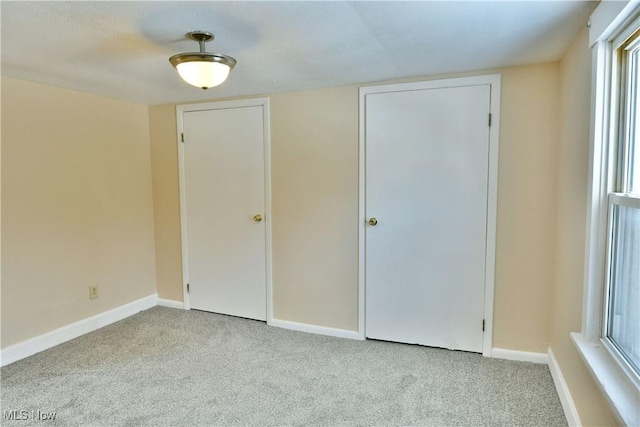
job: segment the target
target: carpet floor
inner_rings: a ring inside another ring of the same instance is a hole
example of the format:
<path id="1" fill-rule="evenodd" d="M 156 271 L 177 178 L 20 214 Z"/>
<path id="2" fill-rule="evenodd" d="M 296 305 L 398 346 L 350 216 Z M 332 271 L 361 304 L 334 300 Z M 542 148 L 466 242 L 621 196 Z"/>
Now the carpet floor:
<path id="1" fill-rule="evenodd" d="M 308 425 L 555 426 L 567 424 L 547 366 L 543 365 L 486 358 L 476 354 L 376 341 L 359 341 L 314 335 L 271 327 L 261 322 L 202 312 L 156 307 L 0 369 L 0 406 L 3 412 L 2 425 L 151 425 L 155 426 L 204 425 Z M 38 411 L 44 414 L 55 411 L 55 420 L 37 420 Z M 10 421 L 11 414 L 28 419 Z"/>

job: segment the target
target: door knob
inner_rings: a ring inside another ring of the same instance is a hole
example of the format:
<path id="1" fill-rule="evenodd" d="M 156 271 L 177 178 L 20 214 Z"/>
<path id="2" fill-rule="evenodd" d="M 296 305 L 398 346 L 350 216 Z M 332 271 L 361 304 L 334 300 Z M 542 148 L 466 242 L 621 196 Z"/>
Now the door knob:
<path id="1" fill-rule="evenodd" d="M 373 218 L 370 218 L 368 222 L 370 226 L 376 226 L 378 222 L 378 221 L 375 217 L 371 217 Z"/>
<path id="2" fill-rule="evenodd" d="M 258 222 L 262 221 L 263 217 L 261 214 L 256 214 L 253 218 L 255 222 Z"/>

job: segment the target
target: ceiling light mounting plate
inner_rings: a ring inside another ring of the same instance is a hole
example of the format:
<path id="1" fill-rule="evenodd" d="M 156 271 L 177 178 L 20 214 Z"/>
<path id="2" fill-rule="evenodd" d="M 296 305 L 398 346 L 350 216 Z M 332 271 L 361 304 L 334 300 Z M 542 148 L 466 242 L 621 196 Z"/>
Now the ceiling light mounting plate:
<path id="1" fill-rule="evenodd" d="M 215 36 L 214 35 L 213 33 L 207 31 L 195 30 L 197 31 L 192 31 L 187 33 L 186 35 L 190 38 L 196 41 L 202 41 L 207 42 L 213 40 Z"/>

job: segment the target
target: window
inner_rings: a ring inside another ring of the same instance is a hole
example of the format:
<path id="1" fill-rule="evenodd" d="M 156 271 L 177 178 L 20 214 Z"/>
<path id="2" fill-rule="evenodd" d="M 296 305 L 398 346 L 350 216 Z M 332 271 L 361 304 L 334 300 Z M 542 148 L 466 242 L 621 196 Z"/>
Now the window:
<path id="1" fill-rule="evenodd" d="M 612 45 L 612 72 L 618 75 L 612 79 L 613 102 L 618 99 L 618 113 L 612 108 L 612 122 L 615 131 L 611 133 L 610 166 L 612 170 L 608 180 L 607 235 L 606 268 L 602 336 L 605 346 L 630 374 L 637 377 L 640 373 L 640 177 L 640 137 L 639 103 L 638 91 L 640 44 L 640 32 L 631 27 L 636 32 L 630 36 L 625 31 Z"/>
<path id="2" fill-rule="evenodd" d="M 640 5 L 636 2 L 601 2 L 591 17 L 590 40 L 593 56 L 592 117 L 592 143 L 590 155 L 590 185 L 587 239 L 586 282 L 582 332 L 572 334 L 572 338 L 596 382 L 606 395 L 606 399 L 620 422 L 629 425 L 640 425 L 640 296 L 640 33 Z"/>

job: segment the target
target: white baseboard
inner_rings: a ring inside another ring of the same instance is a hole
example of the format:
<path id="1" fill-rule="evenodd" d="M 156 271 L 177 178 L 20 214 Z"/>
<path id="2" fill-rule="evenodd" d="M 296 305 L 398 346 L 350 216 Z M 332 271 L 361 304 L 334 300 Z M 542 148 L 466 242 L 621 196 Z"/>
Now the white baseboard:
<path id="1" fill-rule="evenodd" d="M 168 299 L 158 298 L 157 303 L 157 305 L 165 307 L 180 309 L 184 309 L 184 303 L 181 301 L 172 300 Z"/>
<path id="2" fill-rule="evenodd" d="M 571 395 L 567 384 L 564 378 L 561 370 L 551 348 L 549 348 L 548 351 L 549 365 L 549 369 L 562 405 L 569 426 L 581 426 L 582 424 L 576 407 Z"/>
<path id="3" fill-rule="evenodd" d="M 106 326 L 158 305 L 158 301 L 157 294 L 153 294 L 113 309 L 73 323 L 27 340 L 7 347 L 0 351 L 0 366 L 4 366 L 42 351 L 78 337 Z"/>
<path id="4" fill-rule="evenodd" d="M 326 327 L 283 320 L 273 319 L 267 323 L 271 326 L 297 331 L 343 338 L 354 339 L 361 339 L 357 331 L 353 331 L 341 329 Z"/>
<path id="5" fill-rule="evenodd" d="M 548 364 L 548 355 L 544 353 L 540 353 L 528 352 L 504 349 L 500 348 L 492 348 L 491 357 L 496 358 L 509 360 L 529 362 L 541 364 Z"/>

